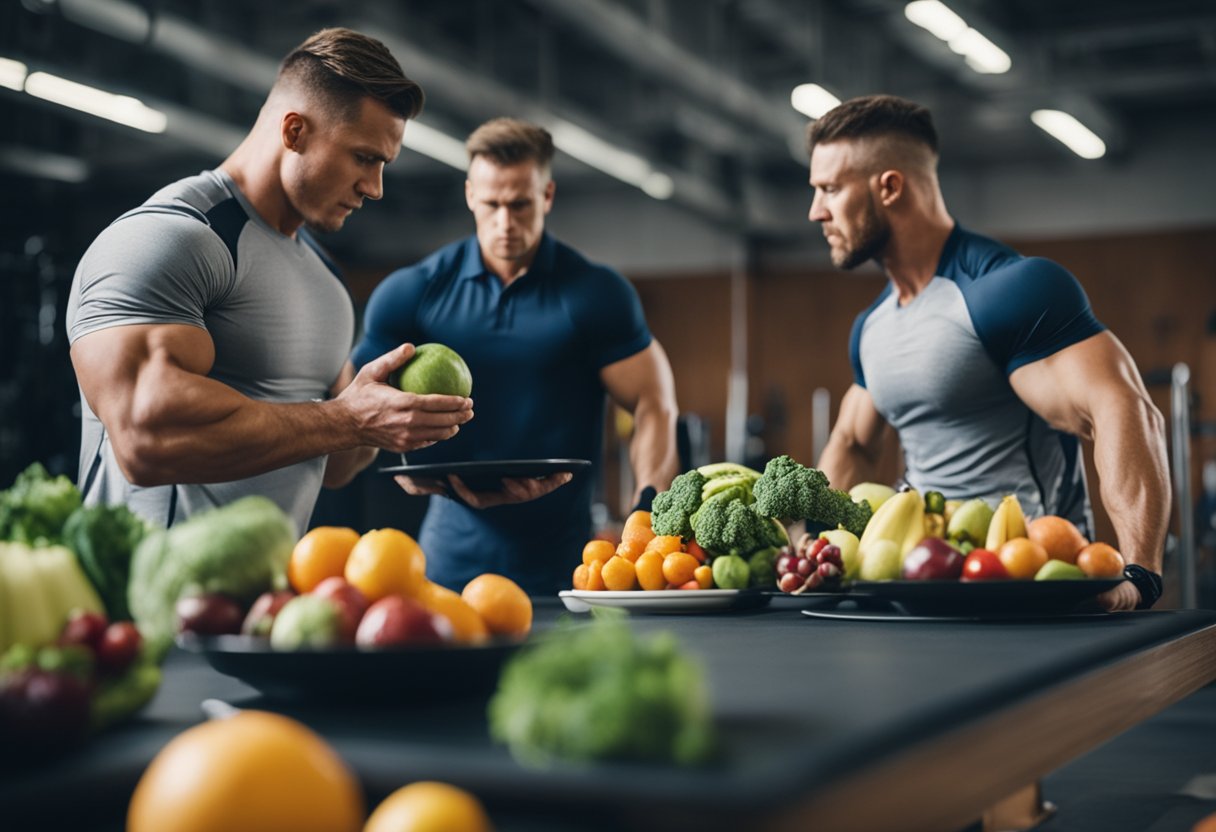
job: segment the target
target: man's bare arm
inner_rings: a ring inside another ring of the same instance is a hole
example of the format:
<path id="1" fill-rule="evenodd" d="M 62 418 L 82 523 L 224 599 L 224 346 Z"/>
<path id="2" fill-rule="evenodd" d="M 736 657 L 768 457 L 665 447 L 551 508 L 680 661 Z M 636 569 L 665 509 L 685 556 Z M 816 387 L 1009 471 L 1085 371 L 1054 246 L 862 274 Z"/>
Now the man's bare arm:
<path id="1" fill-rule="evenodd" d="M 1009 378 L 1014 390 L 1022 400 L 1053 427 L 1092 441 L 1102 500 L 1118 537 L 1119 548 L 1127 561 L 1159 573 L 1169 517 L 1170 490 L 1164 420 L 1150 398 L 1134 362 L 1121 343 L 1110 333 L 1105 331 L 1015 371 Z M 1111 608 L 1128 608 L 1126 601 L 1137 595 L 1133 587 L 1122 585 L 1123 600 Z"/>
<path id="2" fill-rule="evenodd" d="M 675 440 L 675 426 L 678 413 L 673 375 L 667 355 L 656 339 L 646 349 L 603 368 L 599 374 L 611 399 L 634 415 L 634 433 L 630 446 L 630 459 L 637 489 L 634 496 L 635 501 L 643 487 L 652 486 L 659 491 L 665 490 L 678 472 L 679 463 Z"/>
<path id="3" fill-rule="evenodd" d="M 877 466 L 882 449 L 882 443 L 886 422 L 874 406 L 872 398 L 865 388 L 855 384 L 849 388 L 841 402 L 838 417 L 816 467 L 824 472 L 833 488 L 846 490 L 861 482 L 872 481 L 877 474 Z"/>
<path id="4" fill-rule="evenodd" d="M 226 481 L 251 476 L 328 453 L 369 445 L 407 452 L 450 437 L 472 416 L 471 401 L 460 397 L 419 396 L 395 390 L 385 383 L 389 374 L 412 356 L 412 345 L 405 345 L 369 363 L 337 398 L 323 403 L 276 404 L 253 400 L 206 375 L 214 361 L 214 346 L 206 330 L 186 325 L 135 325 L 103 329 L 76 340 L 70 353 L 86 400 L 105 426 L 118 461 L 128 479 L 136 485 Z"/>

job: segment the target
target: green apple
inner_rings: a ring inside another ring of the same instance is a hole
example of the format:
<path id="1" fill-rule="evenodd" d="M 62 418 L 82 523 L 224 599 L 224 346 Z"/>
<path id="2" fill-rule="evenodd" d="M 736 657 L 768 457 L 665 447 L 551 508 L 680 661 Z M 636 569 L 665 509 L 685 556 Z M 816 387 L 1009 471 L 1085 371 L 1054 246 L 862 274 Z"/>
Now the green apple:
<path id="1" fill-rule="evenodd" d="M 896 493 L 892 487 L 883 484 L 864 482 L 853 486 L 847 494 L 856 502 L 864 501 L 868 502 L 873 512 L 877 511 L 882 504 Z"/>
<path id="2" fill-rule="evenodd" d="M 471 374 L 467 365 L 458 353 L 444 345 L 435 343 L 417 345 L 414 355 L 401 370 L 398 385 L 403 391 L 419 394 L 441 394 L 467 397 L 471 394 L 472 386 Z"/>
<path id="3" fill-rule="evenodd" d="M 859 576 L 861 569 L 861 558 L 859 552 L 859 538 L 848 530 L 841 528 L 834 530 L 824 531 L 819 536 L 840 548 L 844 571 L 844 580 L 854 580 Z"/>
<path id="4" fill-rule="evenodd" d="M 744 589 L 748 587 L 750 576 L 750 569 L 747 562 L 741 557 L 737 555 L 723 555 L 714 559 L 712 565 L 712 574 L 716 587 L 723 589 Z"/>
<path id="5" fill-rule="evenodd" d="M 1054 580 L 1074 580 L 1087 578 L 1085 574 L 1078 566 L 1057 559 L 1049 559 L 1036 573 L 1033 579 L 1037 581 Z"/>
<path id="6" fill-rule="evenodd" d="M 986 540 L 988 529 L 994 513 L 992 509 L 984 499 L 975 498 L 966 501 L 953 512 L 947 526 L 946 534 L 949 539 L 960 541 L 968 541 L 975 545 L 980 545 Z"/>
<path id="7" fill-rule="evenodd" d="M 863 580 L 872 581 L 894 580 L 899 578 L 902 573 L 902 560 L 899 547 L 893 540 L 879 539 L 869 544 L 860 554 L 861 559 L 860 576 Z"/>

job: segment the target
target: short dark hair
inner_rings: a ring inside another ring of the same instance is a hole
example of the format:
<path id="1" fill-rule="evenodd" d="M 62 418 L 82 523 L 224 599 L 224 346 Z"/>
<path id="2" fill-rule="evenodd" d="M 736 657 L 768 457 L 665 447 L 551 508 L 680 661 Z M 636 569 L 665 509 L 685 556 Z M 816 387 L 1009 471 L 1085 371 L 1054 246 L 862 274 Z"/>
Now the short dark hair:
<path id="1" fill-rule="evenodd" d="M 314 34 L 289 53 L 280 66 L 276 84 L 286 79 L 319 96 L 339 116 L 347 119 L 355 118 L 363 97 L 375 98 L 405 120 L 415 118 L 422 110 L 426 97 L 420 85 L 406 77 L 400 65 L 382 42 L 347 28 L 327 28 Z"/>
<path id="2" fill-rule="evenodd" d="M 888 136 L 904 137 L 926 146 L 936 155 L 939 151 L 937 134 L 930 112 L 926 107 L 892 95 L 873 95 L 849 100 L 837 106 L 810 124 L 808 128 L 808 152 L 817 144 L 852 139 L 860 139 Z"/>
<path id="3" fill-rule="evenodd" d="M 502 117 L 491 120 L 478 127 L 467 139 L 465 146 L 471 163 L 477 156 L 485 156 L 498 165 L 505 166 L 533 160 L 543 171 L 548 171 L 555 151 L 551 134 L 546 129 L 522 120 Z"/>

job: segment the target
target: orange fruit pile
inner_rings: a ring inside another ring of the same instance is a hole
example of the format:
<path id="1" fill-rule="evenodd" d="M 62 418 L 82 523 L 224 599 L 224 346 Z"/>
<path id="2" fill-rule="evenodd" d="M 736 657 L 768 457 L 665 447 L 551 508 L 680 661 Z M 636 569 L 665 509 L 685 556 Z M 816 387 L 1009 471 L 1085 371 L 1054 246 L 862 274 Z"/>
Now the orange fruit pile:
<path id="1" fill-rule="evenodd" d="M 575 568 L 572 579 L 575 590 L 623 590 L 706 589 L 713 588 L 712 572 L 707 565 L 705 552 L 693 540 L 685 541 L 678 535 L 656 535 L 652 529 L 650 512 L 639 510 L 629 515 L 623 527 L 620 543 L 615 546 L 609 541 L 597 539 L 588 542 L 583 550 L 582 563 Z"/>

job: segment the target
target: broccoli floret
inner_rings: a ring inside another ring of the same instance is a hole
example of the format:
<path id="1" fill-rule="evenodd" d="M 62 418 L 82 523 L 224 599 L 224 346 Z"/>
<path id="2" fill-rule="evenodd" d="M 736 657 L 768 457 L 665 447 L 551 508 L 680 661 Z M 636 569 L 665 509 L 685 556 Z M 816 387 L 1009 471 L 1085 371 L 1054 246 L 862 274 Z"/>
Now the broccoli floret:
<path id="1" fill-rule="evenodd" d="M 775 458 L 768 463 L 762 476 L 754 485 L 753 491 L 756 501 L 756 511 L 762 515 L 787 521 L 808 520 L 834 528 L 841 525 L 858 536 L 862 534 L 871 514 L 868 502 L 855 503 L 847 493 L 830 488 L 826 476 L 821 471 L 801 465 L 788 456 L 783 455 Z"/>
<path id="2" fill-rule="evenodd" d="M 744 555 L 771 544 L 777 530 L 769 519 L 761 516 L 743 499 L 743 495 L 732 489 L 719 494 L 704 503 L 692 519 L 692 526 L 697 542 L 704 548 L 716 554 L 735 554 Z M 742 486 L 737 488 L 739 492 L 743 492 Z"/>
<path id="3" fill-rule="evenodd" d="M 706 478 L 695 469 L 676 476 L 668 489 L 655 497 L 652 504 L 651 526 L 656 535 L 679 535 L 688 540 L 692 535 L 690 517 L 701 507 L 701 494 Z"/>

